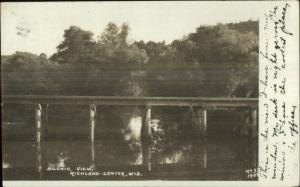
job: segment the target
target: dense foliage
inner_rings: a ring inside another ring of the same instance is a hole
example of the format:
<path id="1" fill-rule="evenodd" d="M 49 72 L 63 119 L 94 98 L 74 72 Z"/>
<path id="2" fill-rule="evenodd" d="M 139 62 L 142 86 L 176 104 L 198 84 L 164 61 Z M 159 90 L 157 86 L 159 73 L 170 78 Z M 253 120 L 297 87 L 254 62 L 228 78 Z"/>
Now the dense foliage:
<path id="1" fill-rule="evenodd" d="M 113 23 L 109 23 L 103 32 L 98 36 L 98 40 L 93 39 L 93 33 L 83 30 L 75 25 L 64 31 L 64 39 L 57 47 L 57 52 L 48 59 L 45 54 L 37 55 L 25 52 L 17 52 L 10 56 L 6 56 L 1 58 L 2 78 L 2 94 L 88 95 L 118 95 L 141 96 L 180 96 L 243 97 L 257 97 L 258 63 L 258 23 L 253 21 L 232 24 L 220 24 L 213 26 L 199 26 L 195 32 L 174 41 L 170 44 L 163 42 L 142 41 L 128 42 L 127 37 L 130 31 L 129 26 L 125 24 L 119 27 Z"/>

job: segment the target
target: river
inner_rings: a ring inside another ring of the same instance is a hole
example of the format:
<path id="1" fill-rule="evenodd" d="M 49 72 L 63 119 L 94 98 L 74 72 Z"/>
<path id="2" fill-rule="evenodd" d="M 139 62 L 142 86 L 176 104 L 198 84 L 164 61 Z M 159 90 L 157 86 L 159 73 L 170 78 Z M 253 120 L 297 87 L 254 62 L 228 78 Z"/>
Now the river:
<path id="1" fill-rule="evenodd" d="M 43 140 L 40 144 L 35 142 L 35 127 L 31 120 L 27 119 L 22 124 L 22 117 L 18 116 L 18 120 L 12 120 L 2 121 L 2 163 L 4 180 L 143 180 L 147 179 L 178 180 L 254 180 L 258 178 L 248 175 L 247 171 L 251 170 L 257 166 L 257 141 L 240 134 L 238 129 L 243 121 L 239 120 L 239 113 L 230 111 L 208 113 L 208 137 L 206 141 L 199 137 L 190 119 L 191 115 L 188 109 L 182 108 L 178 109 L 170 107 L 152 109 L 151 134 L 152 140 L 151 159 L 152 167 L 151 172 L 145 170 L 142 164 L 142 155 L 141 130 L 142 122 L 139 108 L 133 107 L 105 107 L 97 109 L 96 130 L 96 140 L 92 143 L 89 138 L 88 116 L 88 111 L 84 106 L 81 110 L 72 108 L 66 112 L 65 108 L 50 108 Z M 24 114 L 32 115 L 31 110 L 22 109 Z M 10 111 L 9 117 L 16 113 L 20 114 L 19 111 Z M 94 171 L 93 174 L 83 172 L 82 168 L 88 172 Z"/>

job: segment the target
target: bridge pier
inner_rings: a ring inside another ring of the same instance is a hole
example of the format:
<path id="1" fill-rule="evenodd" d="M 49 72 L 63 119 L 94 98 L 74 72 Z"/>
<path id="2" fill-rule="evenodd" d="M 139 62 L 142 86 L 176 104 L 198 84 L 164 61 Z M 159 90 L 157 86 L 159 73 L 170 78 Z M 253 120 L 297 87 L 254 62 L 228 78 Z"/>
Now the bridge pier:
<path id="1" fill-rule="evenodd" d="M 203 108 L 201 108 L 196 110 L 196 125 L 198 125 L 198 128 L 197 128 L 200 132 L 200 136 L 201 138 L 197 141 L 199 141 L 199 145 L 197 147 L 198 152 L 200 160 L 199 161 L 200 167 L 203 168 L 207 168 L 207 143 L 206 145 L 207 137 L 207 110 Z"/>
<path id="2" fill-rule="evenodd" d="M 207 139 L 207 110 L 205 109 L 200 109 L 196 111 L 198 119 L 198 120 L 200 127 L 200 133 L 201 137 L 205 140 Z"/>
<path id="3" fill-rule="evenodd" d="M 91 165 L 93 171 L 96 167 L 95 160 L 95 134 L 96 118 L 97 108 L 95 104 L 91 104 L 89 108 L 90 120 L 90 133 L 91 149 L 91 163 L 92 161 Z"/>
<path id="4" fill-rule="evenodd" d="M 203 168 L 207 168 L 207 146 L 206 142 L 203 142 L 203 140 L 200 144 L 199 149 L 200 147 L 200 155 L 199 155 L 201 159 L 200 162 L 200 167 Z"/>
<path id="5" fill-rule="evenodd" d="M 142 115 L 143 116 L 142 123 L 142 152 L 143 164 L 145 167 L 147 171 L 151 171 L 151 130 L 150 126 L 151 120 L 151 106 L 149 106 L 147 105 Z"/>
<path id="6" fill-rule="evenodd" d="M 257 114 L 257 109 L 255 108 L 254 107 L 251 111 L 251 119 L 252 117 L 251 123 L 252 121 L 251 128 L 251 134 L 252 138 L 256 138 L 257 136 L 257 117 L 258 119 Z"/>
<path id="7" fill-rule="evenodd" d="M 251 128 L 251 118 L 250 114 L 251 112 L 248 108 L 246 113 L 245 120 L 246 121 L 239 121 L 240 125 L 240 135 L 243 137 L 247 137 L 249 136 L 249 132 Z"/>
<path id="8" fill-rule="evenodd" d="M 94 142 L 95 138 L 95 127 L 96 123 L 95 119 L 96 113 L 96 106 L 95 104 L 91 104 L 90 107 L 89 114 L 90 112 L 90 141 L 93 142 Z"/>
<path id="9" fill-rule="evenodd" d="M 41 104 L 37 104 L 35 107 L 35 115 L 36 131 L 36 142 L 39 142 L 37 143 L 41 142 L 42 134 L 42 109 Z"/>
<path id="10" fill-rule="evenodd" d="M 37 151 L 36 149 L 37 153 L 36 151 L 37 157 L 37 171 L 40 179 L 41 178 L 42 178 L 43 171 L 42 158 L 42 149 L 41 142 L 37 142 Z"/>
<path id="11" fill-rule="evenodd" d="M 41 148 L 42 130 L 42 108 L 41 104 L 36 104 L 35 107 L 35 115 L 36 133 L 36 145 L 37 163 L 37 171 L 39 175 L 39 178 L 43 177 L 42 176 L 42 152 Z"/>
<path id="12" fill-rule="evenodd" d="M 92 161 L 91 165 L 93 171 L 94 170 L 96 169 L 95 158 L 95 143 L 93 142 L 91 142 L 91 163 Z"/>

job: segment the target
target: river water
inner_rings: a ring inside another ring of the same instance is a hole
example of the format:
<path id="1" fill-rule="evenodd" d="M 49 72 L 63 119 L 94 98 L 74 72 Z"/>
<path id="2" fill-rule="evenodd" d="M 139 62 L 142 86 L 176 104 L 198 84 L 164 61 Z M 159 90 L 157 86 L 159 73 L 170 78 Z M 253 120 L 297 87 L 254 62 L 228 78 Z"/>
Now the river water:
<path id="1" fill-rule="evenodd" d="M 67 113 L 64 108 L 50 108 L 42 143 L 35 143 L 35 132 L 34 119 L 26 119 L 21 115 L 32 116 L 32 109 L 26 109 L 15 110 L 15 106 L 6 111 L 6 119 L 2 121 L 2 164 L 4 180 L 145 180 L 149 179 L 176 180 L 256 180 L 257 176 L 249 176 L 249 171 L 254 169 L 257 165 L 257 141 L 245 136 L 241 136 L 238 129 L 243 121 L 239 120 L 238 112 L 213 112 L 208 114 L 208 137 L 206 141 L 199 137 L 191 121 L 189 121 L 190 113 L 188 109 L 160 108 L 152 109 L 151 134 L 152 138 L 151 149 L 151 161 L 152 167 L 150 173 L 142 164 L 141 121 L 140 109 L 136 108 L 126 108 L 110 107 L 98 109 L 96 132 L 96 139 L 93 143 L 89 140 L 88 111 L 86 107 L 81 110 L 69 109 Z M 16 121 L 8 116 L 13 116 L 18 113 Z"/>

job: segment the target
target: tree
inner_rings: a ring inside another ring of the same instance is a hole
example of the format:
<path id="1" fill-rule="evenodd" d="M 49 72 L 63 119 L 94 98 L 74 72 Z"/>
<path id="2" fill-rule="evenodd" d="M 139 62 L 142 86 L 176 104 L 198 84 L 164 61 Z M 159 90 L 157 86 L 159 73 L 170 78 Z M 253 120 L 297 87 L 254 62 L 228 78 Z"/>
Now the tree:
<path id="1" fill-rule="evenodd" d="M 57 47 L 57 52 L 50 59 L 59 63 L 85 63 L 93 61 L 93 57 L 94 53 L 95 45 L 96 44 L 92 37 L 93 33 L 89 31 L 82 30 L 82 29 L 76 26 L 71 26 L 70 28 L 64 31 L 64 39 L 61 44 L 60 43 Z"/>
<path id="2" fill-rule="evenodd" d="M 231 97 L 238 96 L 242 97 L 257 96 L 257 91 L 258 68 L 258 36 L 253 32 L 241 32 L 238 30 L 230 29 L 235 28 L 233 24 L 229 29 L 228 25 L 220 24 L 216 26 L 200 26 L 195 33 L 188 34 L 188 37 L 179 41 L 174 41 L 172 45 L 184 54 L 185 58 L 188 63 L 197 64 L 203 70 L 206 78 L 204 82 L 207 82 L 205 89 L 199 90 L 199 94 L 207 96 L 226 96 Z M 246 89 L 246 85 L 252 85 L 247 87 L 248 91 L 236 92 L 242 88 Z"/>
<path id="3" fill-rule="evenodd" d="M 27 52 L 16 52 L 15 54 L 7 58 L 5 63 L 2 64 L 2 84 L 3 82 L 2 88 L 2 92 L 6 94 L 50 94 L 56 92 L 56 87 L 48 76 L 48 71 L 52 64 L 48 59 L 42 56 L 38 56 Z"/>
<path id="4" fill-rule="evenodd" d="M 139 48 L 134 44 L 129 44 L 127 40 L 130 28 L 127 24 L 124 24 L 120 27 L 119 27 L 113 23 L 109 23 L 103 32 L 98 38 L 97 48 L 95 56 L 97 62 L 96 66 L 98 71 L 96 79 L 96 82 L 101 82 L 112 81 L 103 79 L 99 80 L 99 73 L 105 74 L 110 71 L 110 67 L 114 69 L 113 73 L 116 78 L 114 84 L 120 88 L 113 92 L 112 95 L 125 95 L 138 96 L 143 94 L 140 82 L 143 76 L 143 72 L 140 68 L 148 62 L 148 57 L 145 50 Z"/>
<path id="5" fill-rule="evenodd" d="M 127 45 L 127 37 L 130 29 L 128 25 L 127 24 L 123 24 L 120 29 L 115 23 L 110 22 L 106 27 L 103 33 L 98 37 L 99 41 L 98 40 L 99 44 L 100 44 L 112 47 L 120 47 L 123 45 Z"/>
<path id="6" fill-rule="evenodd" d="M 128 44 L 127 39 L 130 29 L 128 25 L 124 24 L 120 27 L 113 23 L 109 23 L 103 32 L 98 38 L 98 42 L 96 55 L 98 62 L 102 62 L 107 63 L 113 63 L 122 64 L 126 66 L 130 65 L 131 66 L 139 64 L 143 64 L 147 63 L 148 59 L 147 55 L 145 50 L 139 48 L 134 44 Z"/>

